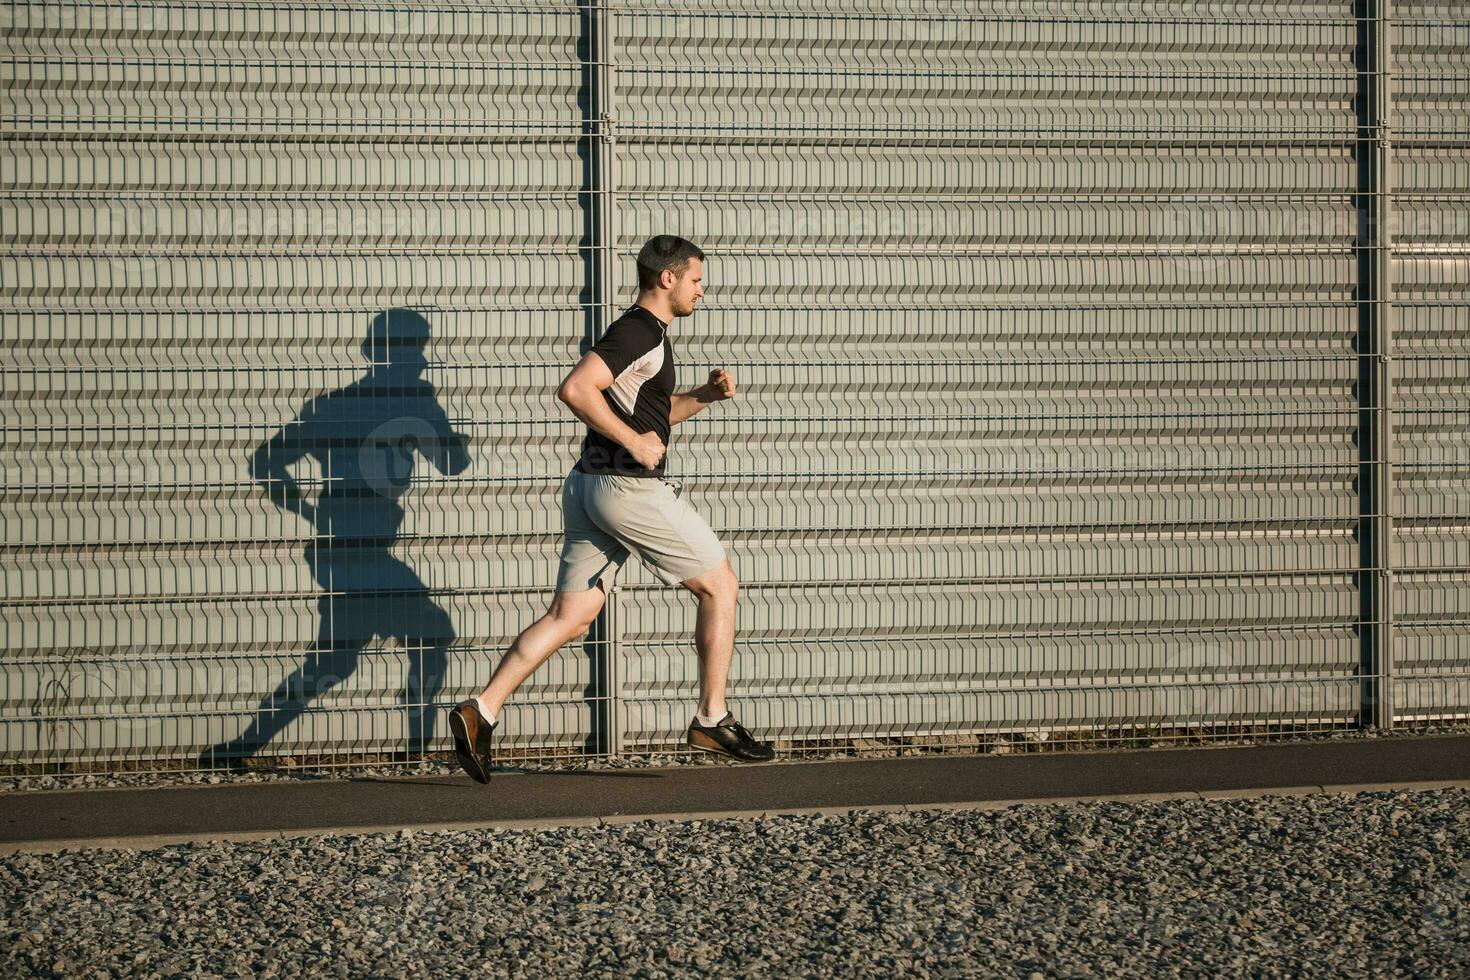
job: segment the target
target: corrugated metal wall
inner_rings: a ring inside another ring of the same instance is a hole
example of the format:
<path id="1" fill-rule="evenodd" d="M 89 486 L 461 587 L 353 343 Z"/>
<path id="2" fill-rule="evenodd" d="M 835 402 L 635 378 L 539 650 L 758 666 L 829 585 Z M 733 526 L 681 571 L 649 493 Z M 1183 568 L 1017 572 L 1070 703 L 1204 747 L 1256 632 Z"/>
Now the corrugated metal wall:
<path id="1" fill-rule="evenodd" d="M 1 730 L 7 762 L 231 752 L 268 736 L 270 753 L 402 748 L 423 703 L 451 703 L 484 682 L 504 649 L 550 598 L 561 531 L 557 491 L 583 431 L 550 394 L 610 310 L 632 301 L 631 258 L 649 234 L 679 232 L 709 251 L 706 304 L 673 328 L 684 389 L 728 366 L 742 392 L 676 430 L 670 468 L 731 549 L 742 583 L 731 702 L 749 728 L 798 748 L 844 740 L 1024 729 L 1241 724 L 1307 728 L 1354 724 L 1359 714 L 1356 179 L 1357 25 L 1351 3 L 703 3 L 679 5 L 362 5 L 22 4 L 7 9 L 4 271 L 5 634 Z M 1414 414 L 1399 425 L 1399 665 L 1413 678 L 1460 670 L 1457 683 L 1400 681 L 1395 698 L 1440 714 L 1466 697 L 1466 261 L 1421 253 L 1470 238 L 1464 222 L 1421 238 L 1401 233 L 1399 348 L 1397 406 Z M 505 755 L 671 748 L 695 702 L 694 603 L 630 562 L 601 632 L 556 654 L 506 705 Z M 1467 54 L 1463 15 L 1424 6 L 1423 18 L 1461 16 L 1430 44 L 1442 70 L 1422 69 L 1423 112 L 1400 105 L 1405 201 L 1449 195 L 1464 218 Z M 599 193 L 615 215 L 612 241 L 599 243 L 587 217 Z M 294 472 L 318 510 L 291 514 L 285 474 Z M 593 283 L 600 246 L 612 247 L 615 293 Z M 586 119 L 590 85 L 604 85 L 605 126 Z M 591 63 L 590 23 L 606 30 L 608 66 Z"/>
<path id="2" fill-rule="evenodd" d="M 553 585 L 562 522 L 555 492 L 581 433 L 549 394 L 579 352 L 583 304 L 580 13 L 575 4 L 87 4 L 7 7 L 4 147 L 5 497 L 4 757 L 8 760 L 192 753 L 251 733 L 281 752 L 402 747 L 415 712 L 398 705 L 456 697 L 481 680 Z M 548 665 L 523 691 L 515 737 L 582 748 L 588 727 L 589 658 L 569 654 Z M 429 458 L 451 445 L 436 419 L 469 438 L 469 467 L 440 473 Z M 282 506 L 288 471 L 317 505 L 310 520 Z M 303 715 L 290 699 L 309 682 L 324 692 Z"/>
<path id="3" fill-rule="evenodd" d="M 1408 3 L 1396 0 L 1394 34 L 1395 231 L 1394 304 L 1397 311 L 1393 356 L 1396 478 L 1394 562 L 1396 644 L 1393 702 L 1400 719 L 1470 717 L 1470 12 L 1464 3 Z"/>
<path id="4" fill-rule="evenodd" d="M 1345 4 L 1133 4 L 808 4 L 782 13 L 705 0 L 678 9 L 618 4 L 620 249 L 629 257 L 648 233 L 674 229 L 719 253 L 707 271 L 708 307 L 677 330 L 690 368 L 734 364 L 746 395 L 675 442 L 679 469 L 698 476 L 693 498 L 730 540 L 743 580 L 735 685 L 746 724 L 797 739 L 964 733 L 985 729 L 1266 721 L 1301 726 L 1351 722 L 1358 710 L 1355 470 L 1354 22 Z M 677 737 L 697 671 L 683 644 L 694 612 L 677 594 L 653 588 L 623 594 L 629 739 L 654 744 Z"/>

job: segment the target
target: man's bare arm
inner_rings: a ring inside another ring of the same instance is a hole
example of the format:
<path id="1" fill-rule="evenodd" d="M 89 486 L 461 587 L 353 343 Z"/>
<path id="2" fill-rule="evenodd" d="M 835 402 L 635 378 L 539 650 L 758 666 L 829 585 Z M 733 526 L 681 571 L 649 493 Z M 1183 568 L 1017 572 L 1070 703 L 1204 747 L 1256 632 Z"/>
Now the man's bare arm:
<path id="1" fill-rule="evenodd" d="M 588 352 L 563 381 L 557 391 L 557 397 L 572 410 L 574 414 L 593 429 L 625 448 L 630 448 L 638 434 L 618 417 L 607 404 L 602 392 L 612 384 L 613 378 L 610 370 L 600 356 Z"/>
<path id="2" fill-rule="evenodd" d="M 725 369 L 715 369 L 711 371 L 709 381 L 687 393 L 673 395 L 671 399 L 670 414 L 671 424 L 677 424 L 695 415 L 710 403 L 734 397 L 736 389 L 734 375 Z"/>
<path id="3" fill-rule="evenodd" d="M 599 392 L 573 388 L 565 393 L 558 392 L 558 397 L 575 415 L 590 427 L 622 446 L 630 449 L 639 435 L 619 419 Z"/>
<path id="4" fill-rule="evenodd" d="M 720 399 L 707 383 L 686 393 L 676 394 L 671 397 L 670 412 L 670 425 L 675 425 L 692 417 L 713 402 Z"/>

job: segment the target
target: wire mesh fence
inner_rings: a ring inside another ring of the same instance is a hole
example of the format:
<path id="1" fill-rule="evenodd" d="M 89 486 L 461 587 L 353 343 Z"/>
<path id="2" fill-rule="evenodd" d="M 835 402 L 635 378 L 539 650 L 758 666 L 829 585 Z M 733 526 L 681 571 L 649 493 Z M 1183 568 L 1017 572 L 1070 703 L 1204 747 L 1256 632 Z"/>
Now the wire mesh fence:
<path id="1" fill-rule="evenodd" d="M 0 763 L 13 773 L 404 759 L 447 750 L 444 709 L 482 686 L 511 640 L 546 608 L 562 536 L 559 489 L 585 427 L 552 397 L 571 364 L 634 297 L 633 256 L 651 234 L 683 234 L 708 252 L 704 306 L 671 329 L 683 388 L 717 366 L 737 373 L 741 394 L 675 429 L 668 466 L 726 545 L 741 584 L 730 701 L 745 725 L 786 754 L 1097 744 L 1286 734 L 1470 716 L 1470 20 L 1457 5 L 1396 3 L 923 2 L 445 3 L 17 3 L 4 8 L 3 244 L 5 535 Z M 679 752 L 698 688 L 691 598 L 630 561 L 593 629 L 552 656 L 508 701 L 496 751 L 510 761 Z"/>

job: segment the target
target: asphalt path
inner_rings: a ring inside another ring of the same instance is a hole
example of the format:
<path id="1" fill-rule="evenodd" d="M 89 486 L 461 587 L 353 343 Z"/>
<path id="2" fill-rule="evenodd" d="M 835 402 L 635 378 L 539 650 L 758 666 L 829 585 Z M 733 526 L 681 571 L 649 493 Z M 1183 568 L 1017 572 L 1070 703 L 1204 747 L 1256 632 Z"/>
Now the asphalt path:
<path id="1" fill-rule="evenodd" d="M 0 792 L 0 853 L 92 846 L 150 847 L 185 840 L 260 838 L 407 829 L 564 825 L 637 820 L 948 806 L 1001 806 L 1036 801 L 1321 792 L 1470 785 L 1470 735 L 1186 748 L 970 755 L 739 764 L 711 758 L 708 765 L 531 772 L 497 772 L 486 786 L 464 776 L 318 779 L 112 789 Z"/>

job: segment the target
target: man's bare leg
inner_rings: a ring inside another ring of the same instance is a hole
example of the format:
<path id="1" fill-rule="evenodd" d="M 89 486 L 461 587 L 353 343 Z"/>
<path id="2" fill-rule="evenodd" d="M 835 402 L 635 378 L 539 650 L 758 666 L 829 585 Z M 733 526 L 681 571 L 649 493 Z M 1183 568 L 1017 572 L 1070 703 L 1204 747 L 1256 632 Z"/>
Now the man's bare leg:
<path id="1" fill-rule="evenodd" d="M 487 713 L 497 717 L 501 707 L 519 685 L 557 650 L 571 640 L 586 632 L 603 606 L 606 596 L 599 581 L 596 587 L 585 591 L 556 593 L 547 613 L 520 633 L 501 660 L 490 681 L 478 697 L 482 707 Z"/>
<path id="2" fill-rule="evenodd" d="M 698 713 L 707 717 L 721 718 L 726 712 L 725 693 L 732 658 L 735 627 L 735 609 L 738 592 L 738 581 L 728 560 L 710 571 L 680 583 L 698 598 L 695 638 L 700 661 L 700 697 Z"/>

